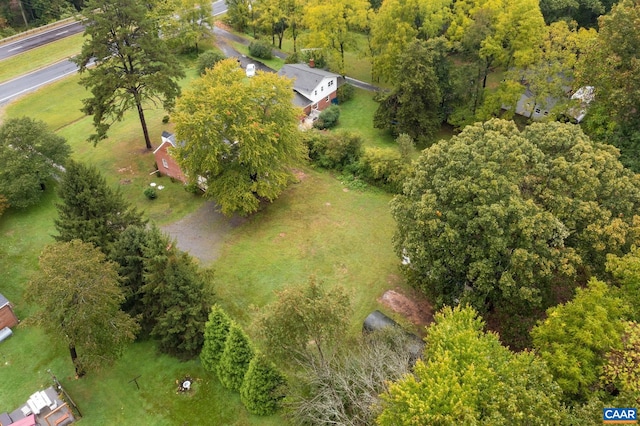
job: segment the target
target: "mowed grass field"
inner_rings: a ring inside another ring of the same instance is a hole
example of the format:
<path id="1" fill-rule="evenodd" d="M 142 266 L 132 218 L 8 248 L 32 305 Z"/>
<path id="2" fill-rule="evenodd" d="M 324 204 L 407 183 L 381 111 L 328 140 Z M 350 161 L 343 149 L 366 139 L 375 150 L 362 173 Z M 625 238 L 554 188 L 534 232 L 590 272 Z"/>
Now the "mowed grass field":
<path id="1" fill-rule="evenodd" d="M 79 424 L 94 425 L 118 424 L 123 425 L 279 425 L 287 423 L 281 416 L 259 417 L 249 415 L 240 403 L 238 395 L 224 390 L 214 376 L 204 371 L 197 360 L 184 362 L 158 354 L 152 342 L 137 342 L 129 347 L 122 358 L 113 366 L 78 380 L 74 378 L 67 348 L 56 343 L 28 321 L 33 310 L 24 293 L 25 285 L 37 267 L 37 258 L 44 245 L 53 241 L 56 198 L 52 181 L 41 204 L 24 211 L 9 210 L 0 219 L 0 270 L 3 274 L 0 291 L 15 304 L 17 314 L 23 321 L 12 337 L 0 345 L 0 410 L 13 410 L 35 391 L 51 383 L 47 370 L 51 369 L 68 389 L 85 416 Z M 391 242 L 394 226 L 387 206 L 392 196 L 376 190 L 361 192 L 348 190 L 330 173 L 300 164 L 300 182 L 291 186 L 280 198 L 231 231 L 219 258 L 212 266 L 215 271 L 214 291 L 217 299 L 241 324 L 250 325 L 252 308 L 263 306 L 276 298 L 274 292 L 290 285 L 304 283 L 312 274 L 329 285 L 341 284 L 351 292 L 354 305 L 351 332 L 355 335 L 360 332 L 362 321 L 371 310 L 381 307 L 376 300 L 385 290 L 404 285 L 398 273 L 398 260 L 393 253 Z M 73 150 L 72 158 L 98 167 L 112 186 L 121 190 L 125 198 L 158 224 L 170 223 L 198 209 L 205 201 L 184 191 L 182 185 L 150 174 L 154 169 L 153 155 L 145 149 L 137 114 L 127 114 L 124 121 L 113 126 L 109 138 L 95 146 L 85 141 L 92 130 L 92 119 L 80 113 L 81 99 L 87 95 L 75 76 L 50 85 L 9 105 L 1 113 L 4 119 L 25 115 L 42 120 L 67 139 Z M 172 124 L 162 124 L 163 110 L 149 106 L 147 120 L 153 141 L 157 146 L 162 130 L 172 130 Z M 342 112 L 347 128 L 366 130 L 367 117 L 351 118 L 357 110 L 357 96 L 352 107 Z M 195 378 L 194 391 L 188 395 L 177 394 L 175 381 L 186 376 Z M 151 181 L 165 186 L 155 201 L 148 201 L 142 193 Z M 196 73 L 190 69 L 182 85 L 187 86 Z M 370 134 L 371 143 L 386 145 L 388 141 L 374 142 L 375 134 Z M 139 391 L 131 380 L 139 375 Z"/>

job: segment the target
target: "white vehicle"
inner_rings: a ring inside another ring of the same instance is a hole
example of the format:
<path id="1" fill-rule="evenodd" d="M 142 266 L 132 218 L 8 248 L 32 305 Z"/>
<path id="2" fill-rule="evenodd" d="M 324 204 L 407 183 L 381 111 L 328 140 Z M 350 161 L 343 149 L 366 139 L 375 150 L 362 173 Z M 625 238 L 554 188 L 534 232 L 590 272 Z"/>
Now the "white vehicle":
<path id="1" fill-rule="evenodd" d="M 246 75 L 247 77 L 251 77 L 255 76 L 256 68 L 255 64 L 251 63 L 246 66 Z"/>

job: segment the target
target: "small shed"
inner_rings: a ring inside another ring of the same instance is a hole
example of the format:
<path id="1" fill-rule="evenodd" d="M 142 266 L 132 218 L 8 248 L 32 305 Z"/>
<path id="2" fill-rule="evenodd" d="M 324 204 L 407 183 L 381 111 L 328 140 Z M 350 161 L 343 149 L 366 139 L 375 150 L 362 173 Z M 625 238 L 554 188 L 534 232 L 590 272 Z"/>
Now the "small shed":
<path id="1" fill-rule="evenodd" d="M 0 295 L 0 329 L 7 327 L 11 328 L 15 326 L 19 323 L 18 319 L 14 313 L 12 305 L 1 293 Z"/>

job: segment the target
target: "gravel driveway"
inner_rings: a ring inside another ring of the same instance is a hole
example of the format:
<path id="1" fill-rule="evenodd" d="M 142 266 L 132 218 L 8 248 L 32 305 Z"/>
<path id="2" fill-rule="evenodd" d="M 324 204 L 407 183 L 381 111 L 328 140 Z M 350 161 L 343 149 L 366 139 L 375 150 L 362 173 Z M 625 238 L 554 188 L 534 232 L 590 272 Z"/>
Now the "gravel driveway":
<path id="1" fill-rule="evenodd" d="M 161 229 L 177 240 L 177 247 L 182 250 L 187 252 L 199 259 L 203 266 L 208 266 L 219 257 L 221 249 L 228 235 L 232 229 L 244 223 L 246 219 L 238 216 L 228 217 L 216 211 L 216 204 L 213 202 L 207 202 L 200 209 L 176 222 L 162 227 Z"/>

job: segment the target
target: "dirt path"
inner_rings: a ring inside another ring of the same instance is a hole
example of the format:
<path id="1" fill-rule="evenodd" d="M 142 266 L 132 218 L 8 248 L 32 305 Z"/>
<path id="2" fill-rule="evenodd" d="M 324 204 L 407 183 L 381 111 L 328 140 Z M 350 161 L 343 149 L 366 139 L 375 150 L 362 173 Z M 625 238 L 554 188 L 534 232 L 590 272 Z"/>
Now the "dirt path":
<path id="1" fill-rule="evenodd" d="M 216 211 L 215 202 L 207 202 L 200 209 L 176 222 L 162 227 L 161 229 L 177 240 L 177 247 L 182 250 L 187 252 L 199 259 L 203 266 L 208 266 L 219 257 L 223 244 L 231 230 L 246 222 L 245 218 L 234 216 L 229 218 Z"/>

